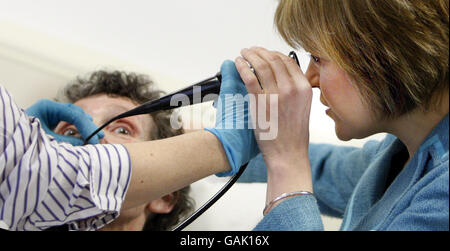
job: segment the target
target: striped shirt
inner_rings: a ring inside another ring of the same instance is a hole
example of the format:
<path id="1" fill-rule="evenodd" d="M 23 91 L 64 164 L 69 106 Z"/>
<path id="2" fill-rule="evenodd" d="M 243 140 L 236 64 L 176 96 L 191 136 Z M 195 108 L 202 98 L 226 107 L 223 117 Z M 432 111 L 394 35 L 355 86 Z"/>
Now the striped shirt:
<path id="1" fill-rule="evenodd" d="M 68 224 L 70 230 L 96 230 L 111 222 L 118 216 L 128 188 L 131 174 L 131 167 L 130 160 L 127 150 L 121 145 L 91 145 L 75 147 L 69 144 L 59 143 L 51 136 L 46 134 L 37 118 L 27 116 L 23 110 L 17 106 L 6 89 L 0 85 L 0 228 L 11 230 L 29 230 L 34 231 L 43 230 L 53 226 Z"/>

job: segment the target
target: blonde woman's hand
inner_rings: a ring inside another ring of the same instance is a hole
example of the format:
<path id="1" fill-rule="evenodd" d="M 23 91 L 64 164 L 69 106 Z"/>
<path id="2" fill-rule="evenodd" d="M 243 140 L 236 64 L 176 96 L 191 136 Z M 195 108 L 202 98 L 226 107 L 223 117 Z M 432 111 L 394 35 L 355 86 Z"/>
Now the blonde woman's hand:
<path id="1" fill-rule="evenodd" d="M 289 57 L 277 52 L 267 50 L 263 48 L 255 47 L 249 49 L 242 49 L 241 56 L 236 59 L 236 66 L 245 84 L 249 94 L 253 94 L 255 98 L 250 100 L 252 107 L 251 117 L 255 128 L 254 130 L 258 145 L 262 153 L 268 169 L 268 182 L 283 183 L 283 186 L 275 186 L 268 197 L 278 196 L 280 193 L 296 191 L 300 189 L 312 192 L 312 185 L 308 155 L 309 135 L 309 122 L 312 97 L 312 87 L 295 61 Z M 248 65 L 249 64 L 253 67 L 254 73 Z"/>

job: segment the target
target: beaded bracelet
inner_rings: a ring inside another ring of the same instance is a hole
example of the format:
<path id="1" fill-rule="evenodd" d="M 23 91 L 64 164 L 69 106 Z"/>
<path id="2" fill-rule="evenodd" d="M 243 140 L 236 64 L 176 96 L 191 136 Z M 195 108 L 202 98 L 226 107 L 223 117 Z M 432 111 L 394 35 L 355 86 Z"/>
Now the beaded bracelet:
<path id="1" fill-rule="evenodd" d="M 285 193 L 276 198 L 266 205 L 263 211 L 263 215 L 266 216 L 266 215 L 272 208 L 275 203 L 281 200 L 286 199 L 292 197 L 304 195 L 314 195 L 313 193 L 306 191 L 296 191 L 298 192 Z"/>

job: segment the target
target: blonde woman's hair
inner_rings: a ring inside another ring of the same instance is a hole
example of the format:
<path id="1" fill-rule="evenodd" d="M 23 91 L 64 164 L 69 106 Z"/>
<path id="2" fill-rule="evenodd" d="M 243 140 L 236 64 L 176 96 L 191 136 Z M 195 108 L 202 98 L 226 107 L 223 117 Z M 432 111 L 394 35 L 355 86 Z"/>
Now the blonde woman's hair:
<path id="1" fill-rule="evenodd" d="M 448 91 L 449 83 L 449 0 L 281 0 L 275 15 L 275 23 L 279 32 L 289 45 L 328 57 L 349 74 L 365 100 L 376 111 L 383 116 L 392 117 L 402 115 L 416 108 L 427 110 L 437 103 L 436 96 L 443 91 Z"/>

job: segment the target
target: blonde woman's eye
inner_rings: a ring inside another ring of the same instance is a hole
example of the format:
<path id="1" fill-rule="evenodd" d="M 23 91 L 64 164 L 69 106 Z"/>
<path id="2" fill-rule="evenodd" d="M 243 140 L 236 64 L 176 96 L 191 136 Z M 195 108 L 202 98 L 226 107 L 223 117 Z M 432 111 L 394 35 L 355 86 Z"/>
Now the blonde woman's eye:
<path id="1" fill-rule="evenodd" d="M 122 127 L 120 127 L 116 129 L 115 128 L 114 133 L 128 135 L 132 134 L 130 132 L 130 131 Z"/>
<path id="2" fill-rule="evenodd" d="M 311 54 L 311 58 L 314 62 L 315 63 L 317 64 L 320 63 L 320 57 L 312 55 Z"/>

